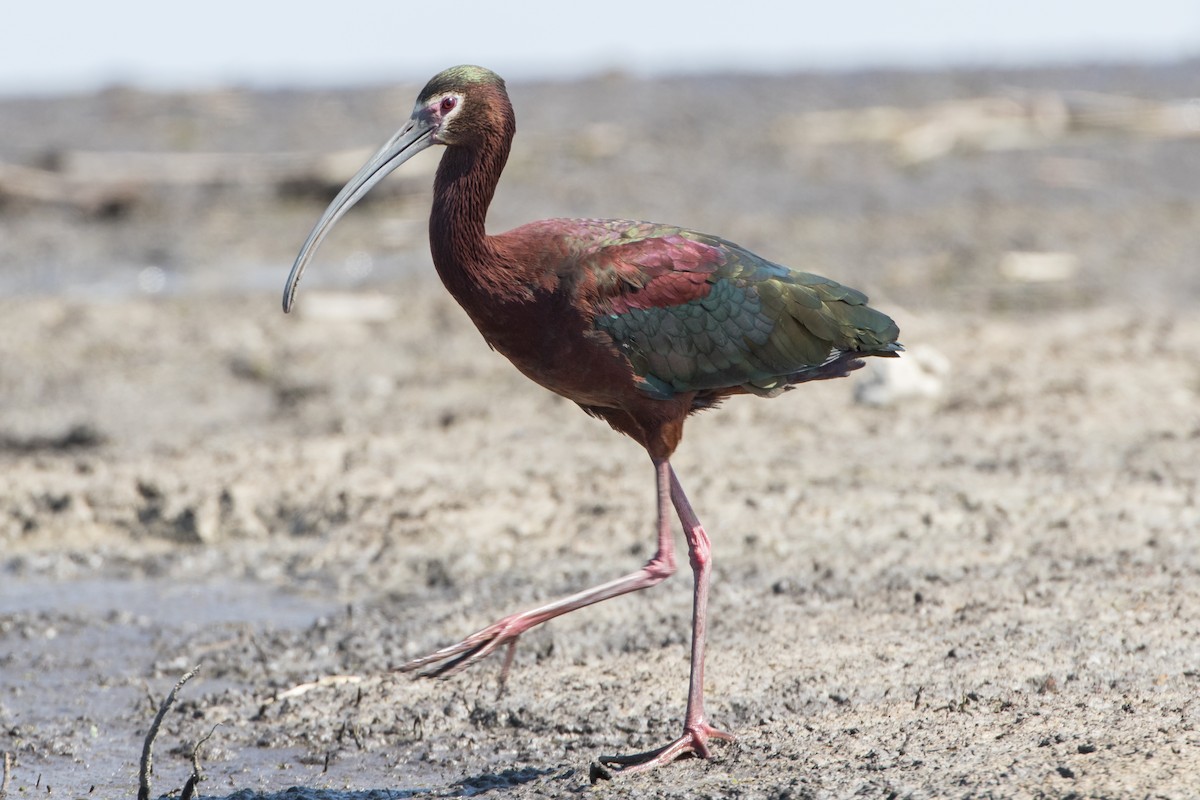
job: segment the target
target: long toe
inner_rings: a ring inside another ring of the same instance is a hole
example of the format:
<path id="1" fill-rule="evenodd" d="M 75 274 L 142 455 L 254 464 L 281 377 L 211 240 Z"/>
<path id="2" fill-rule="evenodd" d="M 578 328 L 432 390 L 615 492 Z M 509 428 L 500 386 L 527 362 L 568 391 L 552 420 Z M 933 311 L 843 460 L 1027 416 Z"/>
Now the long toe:
<path id="1" fill-rule="evenodd" d="M 415 672 L 419 670 L 418 677 L 437 678 L 447 678 L 463 670 L 492 653 L 501 643 L 496 639 L 477 641 L 466 640 L 459 644 L 407 662 L 395 670 L 401 672 Z"/>
<path id="2" fill-rule="evenodd" d="M 516 643 L 520 636 L 530 625 L 522 625 L 520 620 L 513 616 L 499 621 L 469 636 L 460 642 L 424 656 L 409 661 L 394 669 L 400 672 L 415 672 L 421 670 L 419 677 L 442 678 L 452 676 L 488 656 L 502 645 L 508 645 L 502 677 L 507 677 Z"/>
<path id="3" fill-rule="evenodd" d="M 690 756 L 708 758 L 711 754 L 709 746 L 710 740 L 733 741 L 735 737 L 731 734 L 713 727 L 704 722 L 692 726 L 688 726 L 680 737 L 664 746 L 637 754 L 610 756 L 601 756 L 598 761 L 605 767 L 612 767 L 615 774 L 627 774 L 641 772 L 671 763 L 678 759 Z"/>
<path id="4" fill-rule="evenodd" d="M 485 654 L 481 652 L 488 643 L 487 639 L 478 639 L 473 636 L 458 643 L 422 657 L 411 660 L 396 668 L 399 672 L 414 672 L 425 669 L 419 677 L 444 677 L 465 667 Z"/>

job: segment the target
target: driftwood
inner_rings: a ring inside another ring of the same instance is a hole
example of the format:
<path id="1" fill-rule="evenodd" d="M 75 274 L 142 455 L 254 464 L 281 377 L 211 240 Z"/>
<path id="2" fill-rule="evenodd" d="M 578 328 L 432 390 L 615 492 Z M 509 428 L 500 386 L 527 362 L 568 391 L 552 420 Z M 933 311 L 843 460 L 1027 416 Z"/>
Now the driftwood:
<path id="1" fill-rule="evenodd" d="M 1087 92 L 1012 92 L 1008 95 L 950 101 L 921 108 L 877 107 L 812 112 L 783 118 L 774 131 L 780 144 L 814 146 L 860 142 L 890 144 L 901 164 L 919 164 L 962 150 L 1004 150 L 1045 146 L 1074 133 L 1105 132 L 1122 135 L 1172 138 L 1200 136 L 1200 99 L 1159 101 Z"/>
<path id="2" fill-rule="evenodd" d="M 298 153 L 106 152 L 66 151 L 55 158 L 57 170 L 70 179 L 84 183 L 202 186 L 281 184 L 306 182 L 340 188 L 374 151 L 367 149 L 353 149 L 324 154 Z"/>
<path id="3" fill-rule="evenodd" d="M 36 202 L 74 206 L 90 212 L 120 209 L 140 199 L 148 190 L 158 187 L 191 187 L 270 186 L 281 192 L 292 191 L 332 195 L 374 152 L 368 149 L 355 149 L 322 154 L 294 153 L 105 152 L 71 151 L 53 153 L 44 160 L 52 166 L 43 168 L 0 162 L 0 196 Z M 434 164 L 428 160 L 415 160 L 416 170 L 406 170 L 404 177 L 391 185 L 404 187 L 426 182 Z"/>
<path id="4" fill-rule="evenodd" d="M 128 204 L 131 200 L 128 189 L 122 186 L 97 186 L 78 183 L 58 173 L 47 170 L 0 162 L 0 199 L 7 197 L 42 203 L 72 205 L 89 212 L 99 212 Z"/>

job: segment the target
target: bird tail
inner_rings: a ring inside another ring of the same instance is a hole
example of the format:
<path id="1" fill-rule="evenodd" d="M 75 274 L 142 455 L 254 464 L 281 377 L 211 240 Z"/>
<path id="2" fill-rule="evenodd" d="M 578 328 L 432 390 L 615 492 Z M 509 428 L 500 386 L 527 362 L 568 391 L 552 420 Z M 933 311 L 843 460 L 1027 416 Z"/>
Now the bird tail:
<path id="1" fill-rule="evenodd" d="M 866 350 L 832 350 L 826 361 L 817 366 L 806 368 L 790 374 L 773 379 L 768 383 L 750 383 L 742 384 L 741 388 L 752 394 L 763 397 L 774 397 L 800 384 L 814 381 L 841 378 L 865 366 L 864 357 L 897 357 L 905 348 L 899 342 L 889 342 L 876 349 Z"/>

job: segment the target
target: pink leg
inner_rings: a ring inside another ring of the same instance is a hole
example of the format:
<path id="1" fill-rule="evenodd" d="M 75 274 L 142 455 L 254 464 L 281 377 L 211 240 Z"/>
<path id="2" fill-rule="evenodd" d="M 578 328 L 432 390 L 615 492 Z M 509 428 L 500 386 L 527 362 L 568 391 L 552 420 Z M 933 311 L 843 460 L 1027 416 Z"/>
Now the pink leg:
<path id="1" fill-rule="evenodd" d="M 531 628 L 555 617 L 616 596 L 654 586 L 674 573 L 675 563 L 669 507 L 678 485 L 668 463 L 655 461 L 658 498 L 658 549 L 654 556 L 638 571 L 540 607 L 506 617 L 471 635 L 459 643 L 406 663 L 397 669 L 407 673 L 433 665 L 421 674 L 425 677 L 447 677 L 460 671 L 489 655 L 502 645 L 510 646 L 501 675 L 501 684 L 505 680 L 518 637 Z"/>
<path id="2" fill-rule="evenodd" d="M 671 498 L 684 529 L 694 576 L 693 628 L 689 690 L 683 734 L 671 743 L 653 750 L 628 756 L 606 756 L 600 758 L 601 764 L 616 766 L 623 773 L 639 772 L 669 763 L 689 754 L 706 759 L 710 754 L 709 739 L 732 741 L 733 736 L 708 724 L 704 709 L 703 691 L 708 589 L 711 564 L 711 549 L 709 539 L 693 510 L 673 470 L 670 470 Z"/>

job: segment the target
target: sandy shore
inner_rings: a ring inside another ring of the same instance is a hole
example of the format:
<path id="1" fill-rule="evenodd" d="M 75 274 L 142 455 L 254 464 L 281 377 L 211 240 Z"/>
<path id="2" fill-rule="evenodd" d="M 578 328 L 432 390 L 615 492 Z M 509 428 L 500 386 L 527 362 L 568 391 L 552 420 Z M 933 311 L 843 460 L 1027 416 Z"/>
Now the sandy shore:
<path id="1" fill-rule="evenodd" d="M 421 263 L 422 198 L 401 195 L 364 209 L 326 265 L 382 236 L 386 262 L 411 276 L 396 282 L 383 266 L 354 293 L 306 286 L 297 316 L 280 314 L 276 287 L 86 298 L 64 292 L 0 298 L 0 749 L 13 755 L 9 794 L 132 795 L 142 739 L 160 699 L 188 667 L 203 665 L 165 721 L 156 752 L 155 795 L 182 787 L 200 737 L 205 796 L 254 796 L 303 787 L 288 797 L 559 796 L 588 792 L 628 797 L 1192 797 L 1200 784 L 1200 545 L 1200 361 L 1194 250 L 1200 191 L 1161 177 L 1191 169 L 1194 141 L 1084 137 L 1000 154 L 953 154 L 914 174 L 875 146 L 803 155 L 808 177 L 846 207 L 804 210 L 810 196 L 760 200 L 740 217 L 681 188 L 630 183 L 658 147 L 635 127 L 623 135 L 631 166 L 598 188 L 555 187 L 596 212 L 658 217 L 674 198 L 689 198 L 670 219 L 717 231 L 865 289 L 898 320 L 912 353 L 937 351 L 947 362 L 940 395 L 875 407 L 853 401 L 862 374 L 768 399 L 740 398 L 692 420 L 675 465 L 715 543 L 708 693 L 712 721 L 740 736 L 713 757 L 588 790 L 588 766 L 597 755 L 647 749 L 675 736 L 685 700 L 691 576 L 551 622 L 522 641 L 505 695 L 497 697 L 498 661 L 448 681 L 411 681 L 389 669 L 508 613 L 633 570 L 653 549 L 653 473 L 638 447 L 527 381 L 488 348 Z M 17 264 L 31 264 L 57 229 L 68 254 L 147 234 L 162 207 L 101 223 L 60 208 L 15 205 L 3 224 L 27 232 Z M 266 224 L 271 240 L 237 245 L 278 269 L 278 284 L 320 202 L 295 200 Z M 549 175 L 594 167 L 566 138 L 545 167 L 518 157 L 502 217 L 526 217 L 520 200 Z M 1073 252 L 1080 268 L 1062 280 L 1032 285 L 997 271 L 1007 251 Z M 671 119 L 688 119 L 749 78 L 680 93 L 671 82 L 623 85 L 641 104 L 672 95 Z M 723 146 L 690 131 L 663 153 L 665 175 L 687 154 Z M 1045 188 L 1048 162 L 1103 179 L 1082 189 Z M 979 90 L 979 78 L 924 75 L 926 96 Z M 222 202 L 245 216 L 257 201 L 229 193 L 195 203 L 205 226 Z M 179 280 L 200 274 L 203 259 L 178 256 Z M 391 240 L 383 221 L 398 214 L 415 222 Z M 599 81 L 585 86 L 598 107 L 616 104 Z M 852 198 L 874 185 L 880 204 L 866 211 Z M 542 106 L 528 115 L 531 140 L 544 135 Z M 644 192 L 653 207 L 639 214 L 625 207 Z M 1160 179 L 1118 179 L 1141 165 Z M 972 207 L 936 199 L 988 196 Z M 559 87 L 517 87 L 529 99 Z"/>

